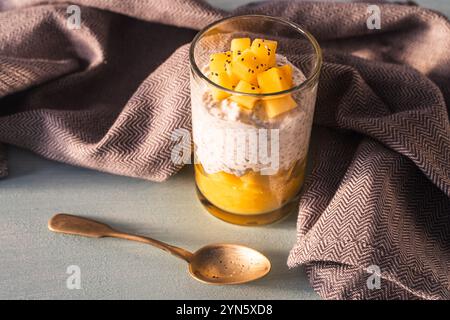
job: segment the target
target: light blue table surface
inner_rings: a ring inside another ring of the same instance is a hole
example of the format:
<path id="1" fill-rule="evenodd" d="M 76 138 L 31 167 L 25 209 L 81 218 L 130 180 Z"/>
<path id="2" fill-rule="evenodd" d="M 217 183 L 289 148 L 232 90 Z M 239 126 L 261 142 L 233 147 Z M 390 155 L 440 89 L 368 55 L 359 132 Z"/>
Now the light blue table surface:
<path id="1" fill-rule="evenodd" d="M 10 176 L 0 182 L 0 299 L 247 299 L 318 299 L 318 295 L 312 290 L 302 268 L 288 270 L 286 263 L 288 253 L 295 241 L 296 231 L 296 214 L 292 215 L 282 222 L 266 227 L 251 228 L 235 226 L 221 222 L 205 212 L 196 197 L 192 175 L 192 168 L 188 167 L 165 183 L 160 184 L 106 174 L 45 160 L 29 152 L 15 148 L 10 148 Z M 149 246 L 115 239 L 92 239 L 54 234 L 47 231 L 47 220 L 56 212 L 65 212 L 97 218 L 128 231 L 144 234 L 192 250 L 209 243 L 220 242 L 243 243 L 263 252 L 272 260 L 273 270 L 266 278 L 250 284 L 226 287 L 204 285 L 191 279 L 184 262 Z M 79 266 L 81 271 L 81 289 L 70 290 L 66 287 L 67 269 L 71 265 Z M 417 1 L 425 5 L 450 14 L 450 2 L 446 0 Z M 228 9 L 248 1 L 209 0 L 213 4 Z"/>

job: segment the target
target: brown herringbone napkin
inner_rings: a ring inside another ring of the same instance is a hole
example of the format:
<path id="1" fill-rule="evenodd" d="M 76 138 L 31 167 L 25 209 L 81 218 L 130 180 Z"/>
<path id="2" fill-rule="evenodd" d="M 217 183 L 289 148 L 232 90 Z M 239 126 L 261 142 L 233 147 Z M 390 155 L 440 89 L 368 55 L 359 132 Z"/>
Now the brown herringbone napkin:
<path id="1" fill-rule="evenodd" d="M 283 17 L 302 24 L 316 35 L 325 51 L 325 62 L 321 78 L 315 117 L 313 171 L 306 183 L 300 205 L 297 242 L 289 257 L 289 266 L 305 265 L 314 288 L 325 298 L 414 298 L 437 299 L 450 298 L 450 126 L 446 105 L 450 105 L 450 22 L 439 14 L 413 6 L 381 5 L 382 30 L 369 30 L 366 26 L 368 4 L 312 3 L 277 1 L 240 8 L 235 13 L 261 13 Z M 108 172 L 159 181 L 164 180 L 179 169 L 170 162 L 172 129 L 190 127 L 188 44 L 199 28 L 226 14 L 195 0 L 71 0 L 82 7 L 82 29 L 73 31 L 66 27 L 67 5 L 62 1 L 3 0 L 0 7 L 0 141 L 30 149 L 48 158 Z M 367 282 L 371 271 L 379 269 L 381 276 L 380 288 L 369 289 Z M 4 160 L 0 155 L 0 173 L 5 173 Z"/>

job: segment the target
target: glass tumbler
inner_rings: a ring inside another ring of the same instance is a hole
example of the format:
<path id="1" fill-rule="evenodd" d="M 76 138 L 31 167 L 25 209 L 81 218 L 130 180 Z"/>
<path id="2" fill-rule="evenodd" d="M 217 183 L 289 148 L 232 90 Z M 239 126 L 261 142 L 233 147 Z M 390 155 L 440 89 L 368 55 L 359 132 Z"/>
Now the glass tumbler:
<path id="1" fill-rule="evenodd" d="M 280 18 L 261 15 L 240 15 L 226 18 L 209 25 L 197 34 L 190 47 L 192 119 L 196 185 L 199 198 L 206 209 L 213 215 L 227 222 L 243 225 L 260 225 L 274 222 L 284 217 L 296 207 L 304 178 L 318 82 L 322 61 L 321 49 L 313 36 L 299 25 Z M 224 69 L 216 72 L 223 65 Z M 217 67 L 218 59 L 222 59 Z"/>

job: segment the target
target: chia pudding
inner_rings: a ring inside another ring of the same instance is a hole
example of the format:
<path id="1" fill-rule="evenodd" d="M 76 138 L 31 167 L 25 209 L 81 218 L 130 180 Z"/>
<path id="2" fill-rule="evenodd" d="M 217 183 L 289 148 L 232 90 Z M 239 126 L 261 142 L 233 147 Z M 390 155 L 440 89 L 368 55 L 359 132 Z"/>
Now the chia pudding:
<path id="1" fill-rule="evenodd" d="M 239 106 L 236 102 L 226 99 L 219 101 L 214 101 L 210 88 L 206 83 L 200 83 L 200 87 L 192 81 L 192 109 L 193 137 L 195 144 L 195 150 L 196 162 L 201 163 L 205 172 L 211 174 L 219 172 L 224 172 L 238 176 L 242 176 L 250 170 L 258 172 L 267 168 L 269 164 L 263 163 L 259 158 L 257 162 L 248 161 L 242 162 L 236 161 L 235 155 L 239 146 L 237 136 L 244 134 L 245 145 L 250 145 L 249 136 L 260 138 L 260 129 L 278 129 L 279 141 L 279 150 L 272 150 L 279 153 L 279 170 L 288 170 L 293 164 L 306 158 L 308 147 L 313 117 L 315 101 L 315 95 L 302 95 L 298 91 L 293 93 L 293 98 L 297 103 L 297 107 L 274 118 L 268 119 L 264 114 L 261 100 L 257 102 L 253 110 L 247 110 Z M 300 85 L 306 78 L 299 69 L 291 65 L 293 69 L 293 80 L 295 85 Z M 284 56 L 277 55 L 278 65 L 290 64 Z M 266 132 L 268 149 L 270 149 L 272 135 Z M 207 67 L 202 70 L 207 75 L 209 71 Z M 227 141 L 234 141 L 234 144 L 227 144 Z"/>

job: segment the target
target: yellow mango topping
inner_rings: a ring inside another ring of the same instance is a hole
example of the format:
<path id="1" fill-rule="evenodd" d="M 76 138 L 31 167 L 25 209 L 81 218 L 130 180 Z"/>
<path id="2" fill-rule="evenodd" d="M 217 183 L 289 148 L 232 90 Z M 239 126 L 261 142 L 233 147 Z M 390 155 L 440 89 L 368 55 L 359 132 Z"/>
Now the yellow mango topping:
<path id="1" fill-rule="evenodd" d="M 277 41 L 262 39 L 256 39 L 252 42 L 250 38 L 236 38 L 231 41 L 231 51 L 212 54 L 209 61 L 210 79 L 217 84 L 223 87 L 237 92 L 258 94 L 259 93 L 274 93 L 286 90 L 293 86 L 293 70 L 290 63 L 276 68 L 276 59 Z M 262 99 L 266 113 L 269 118 L 275 117 L 296 107 L 296 102 L 289 94 L 275 98 L 269 97 Z M 241 106 L 247 109 L 253 109 L 259 98 L 231 94 L 214 87 L 211 89 L 213 97 L 217 102 L 229 97 Z"/>
<path id="2" fill-rule="evenodd" d="M 231 41 L 231 50 L 233 57 L 233 59 L 242 54 L 243 51 L 249 48 L 250 48 L 251 43 L 251 39 L 249 38 L 236 38 Z"/>
<path id="3" fill-rule="evenodd" d="M 232 61 L 232 73 L 238 77 L 242 80 L 247 81 L 245 82 L 256 84 L 257 68 L 259 62 L 256 56 L 248 49 L 241 53 L 237 58 Z"/>
<path id="4" fill-rule="evenodd" d="M 292 66 L 289 64 L 285 64 L 287 65 L 284 65 L 277 68 L 284 74 L 286 80 L 287 80 L 289 87 L 289 88 L 293 86 L 293 73 Z"/>
<path id="5" fill-rule="evenodd" d="M 274 67 L 260 74 L 258 74 L 257 79 L 262 92 L 267 93 L 273 93 L 283 91 L 291 88 L 293 84 L 292 77 L 292 68 L 289 64 L 278 68 Z M 269 97 L 264 99 L 263 103 L 266 113 L 269 118 L 273 118 L 296 107 L 297 105 L 296 101 L 295 101 L 290 94 L 279 97 Z"/>
<path id="6" fill-rule="evenodd" d="M 290 83 L 292 83 L 292 80 L 289 81 L 284 72 L 278 68 L 274 67 L 270 69 L 257 75 L 258 84 L 261 89 L 262 93 L 274 93 L 286 90 L 290 88 Z"/>
<path id="7" fill-rule="evenodd" d="M 209 68 L 210 72 L 219 73 L 223 72 L 227 72 L 228 69 L 230 69 L 232 59 L 230 51 L 226 51 L 228 52 L 211 54 L 210 57 Z"/>
<path id="8" fill-rule="evenodd" d="M 232 90 L 234 89 L 237 83 L 236 81 L 225 72 L 221 72 L 219 73 L 215 72 L 211 72 L 209 77 L 213 82 L 225 88 Z M 230 94 L 224 91 L 217 88 L 211 86 L 211 90 L 214 100 L 219 101 L 224 99 L 230 96 Z"/>
<path id="9" fill-rule="evenodd" d="M 252 52 L 257 56 L 259 60 L 266 64 L 268 68 L 270 68 L 276 66 L 276 55 L 277 43 L 278 42 L 269 40 L 261 39 L 255 39 L 252 43 L 251 48 Z"/>
<path id="10" fill-rule="evenodd" d="M 294 109 L 297 105 L 296 101 L 292 98 L 290 94 L 277 98 L 267 98 L 263 100 L 263 103 L 265 110 L 266 113 L 269 118 L 273 118 L 281 114 L 290 110 Z"/>
<path id="11" fill-rule="evenodd" d="M 230 98 L 231 100 L 248 109 L 253 109 L 258 98 L 247 96 L 232 95 Z M 257 86 L 251 84 L 242 80 L 241 79 L 234 89 L 236 92 L 249 93 L 257 94 L 261 92 L 260 91 Z"/>

